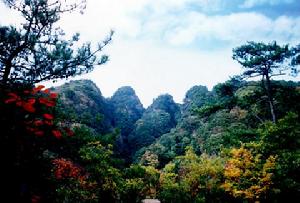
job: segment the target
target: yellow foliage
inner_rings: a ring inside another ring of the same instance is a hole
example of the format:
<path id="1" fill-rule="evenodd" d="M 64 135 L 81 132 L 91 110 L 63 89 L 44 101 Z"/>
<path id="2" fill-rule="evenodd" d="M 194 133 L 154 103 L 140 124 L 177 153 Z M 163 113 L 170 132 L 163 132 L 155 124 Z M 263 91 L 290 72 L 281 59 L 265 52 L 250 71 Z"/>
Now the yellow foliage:
<path id="1" fill-rule="evenodd" d="M 275 168 L 275 163 L 276 157 L 271 156 L 266 160 L 262 160 L 260 154 L 255 155 L 248 149 L 243 146 L 237 149 L 232 149 L 230 154 L 231 156 L 227 162 L 225 166 L 224 176 L 225 180 L 221 187 L 235 197 L 242 198 L 252 201 L 256 201 L 264 194 L 269 190 L 272 183 L 272 175 L 271 170 Z"/>
<path id="2" fill-rule="evenodd" d="M 159 163 L 158 158 L 159 157 L 155 154 L 147 150 L 143 155 L 141 158 L 141 159 L 140 163 L 145 166 L 148 166 L 157 167 Z"/>
<path id="3" fill-rule="evenodd" d="M 190 194 L 194 198 L 200 193 L 204 194 L 205 193 L 209 193 L 210 191 L 219 189 L 221 183 L 221 179 L 222 173 L 224 169 L 224 165 L 222 159 L 218 157 L 210 156 L 206 154 L 202 154 L 201 156 L 197 156 L 192 148 L 188 147 L 184 156 L 177 157 L 178 169 L 179 170 L 177 178 L 179 180 L 180 184 L 184 190 Z M 176 166 L 174 165 L 167 165 L 164 171 L 171 169 Z"/>

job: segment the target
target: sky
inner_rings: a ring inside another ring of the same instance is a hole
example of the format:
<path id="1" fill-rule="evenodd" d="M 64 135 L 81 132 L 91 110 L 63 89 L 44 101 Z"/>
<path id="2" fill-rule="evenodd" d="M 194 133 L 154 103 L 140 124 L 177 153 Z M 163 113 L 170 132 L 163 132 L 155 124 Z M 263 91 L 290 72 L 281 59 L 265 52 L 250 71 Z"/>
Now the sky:
<path id="1" fill-rule="evenodd" d="M 242 67 L 232 59 L 232 49 L 244 44 L 248 41 L 253 41 L 269 43 L 275 40 L 280 44 L 286 44 L 295 45 L 300 43 L 300 0 L 87 0 L 87 7 L 83 15 L 77 12 L 63 16 L 59 23 L 61 27 L 68 34 L 79 32 L 83 41 L 88 41 L 95 44 L 105 38 L 111 30 L 115 31 L 112 42 L 106 47 L 103 53 L 108 54 L 110 58 L 108 63 L 98 67 L 91 73 L 75 79 L 91 79 L 96 83 L 105 97 L 110 97 L 120 86 L 130 86 L 134 88 L 145 108 L 158 96 L 167 93 L 171 94 L 176 102 L 181 103 L 184 98 L 186 91 L 195 85 L 205 85 L 210 89 L 218 83 L 223 82 L 242 72 Z M 6 8 L 0 3 L 0 25 L 17 24 L 18 20 L 17 14 Z M 299 80 L 299 78 L 285 77 L 285 79 Z M 62 84 L 64 81 L 55 84 Z"/>

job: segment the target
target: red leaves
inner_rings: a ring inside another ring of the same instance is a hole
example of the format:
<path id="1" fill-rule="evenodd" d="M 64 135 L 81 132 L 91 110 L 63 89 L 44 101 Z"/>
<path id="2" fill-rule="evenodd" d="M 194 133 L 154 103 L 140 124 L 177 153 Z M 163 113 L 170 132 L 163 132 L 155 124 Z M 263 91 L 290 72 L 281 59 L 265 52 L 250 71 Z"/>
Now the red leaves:
<path id="1" fill-rule="evenodd" d="M 84 176 L 80 175 L 82 174 L 82 170 L 79 166 L 75 165 L 72 161 L 62 158 L 57 158 L 59 159 L 55 159 L 51 162 L 54 164 L 54 170 L 53 168 L 55 178 L 59 180 L 67 178 L 71 178 L 79 180 L 80 179 L 85 179 Z"/>
<path id="2" fill-rule="evenodd" d="M 27 103 L 32 105 L 35 104 L 36 100 L 37 99 L 31 98 L 27 100 Z"/>
<path id="3" fill-rule="evenodd" d="M 55 117 L 51 113 L 51 107 L 54 107 L 56 104 L 56 99 L 58 98 L 58 94 L 50 91 L 50 89 L 43 90 L 46 86 L 40 85 L 32 89 L 28 89 L 21 91 L 17 93 L 15 92 L 11 92 L 7 93 L 8 98 L 3 102 L 6 104 L 15 105 L 14 110 L 18 117 L 23 118 L 22 123 L 29 134 L 31 134 L 39 137 L 43 136 L 48 133 L 48 134 L 52 135 L 58 139 L 62 138 L 62 132 L 56 128 L 53 121 Z M 69 136 L 73 136 L 73 132 L 70 129 L 66 130 L 64 128 L 64 132 Z"/>
<path id="4" fill-rule="evenodd" d="M 54 107 L 55 106 L 55 102 L 51 100 L 44 98 L 39 98 L 39 103 L 42 104 L 43 104 L 48 107 Z"/>
<path id="5" fill-rule="evenodd" d="M 34 113 L 36 110 L 34 106 L 34 105 L 36 101 L 36 99 L 32 98 L 30 98 L 26 101 L 21 101 L 17 102 L 17 106 L 21 106 L 25 111 L 32 113 Z"/>
<path id="6" fill-rule="evenodd" d="M 58 127 L 54 125 L 54 117 L 52 113 L 51 107 L 54 107 L 56 104 L 56 100 L 58 97 L 57 93 L 52 92 L 48 89 L 42 90 L 45 88 L 42 84 L 30 90 L 25 90 L 18 93 L 14 92 L 10 92 L 7 94 L 8 98 L 3 102 L 6 104 L 15 104 L 14 112 L 16 112 L 19 117 L 23 118 L 22 123 L 29 134 L 39 137 L 49 134 L 53 136 L 58 139 L 62 138 L 64 134 L 68 136 L 73 136 L 74 132 L 70 129 L 62 124 L 63 126 Z"/>
<path id="7" fill-rule="evenodd" d="M 49 94 L 50 92 L 50 90 L 49 89 L 45 89 L 43 92 L 46 94 Z"/>
<path id="8" fill-rule="evenodd" d="M 54 118 L 52 114 L 45 113 L 44 115 L 43 113 L 43 117 L 48 120 L 53 120 Z"/>
<path id="9" fill-rule="evenodd" d="M 53 122 L 51 121 L 46 120 L 44 121 L 45 125 L 52 126 L 53 124 Z"/>
<path id="10" fill-rule="evenodd" d="M 8 93 L 8 94 L 11 98 L 15 98 L 16 99 L 20 97 L 15 93 L 11 92 L 12 93 Z"/>
<path id="11" fill-rule="evenodd" d="M 15 102 L 17 100 L 14 98 L 10 98 L 6 100 L 5 99 L 5 104 L 7 104 Z"/>
<path id="12" fill-rule="evenodd" d="M 55 99 L 57 99 L 58 95 L 57 93 L 50 93 L 50 98 Z"/>
<path id="13" fill-rule="evenodd" d="M 37 110 L 33 107 L 33 104 L 29 103 L 23 103 L 22 106 L 25 111 L 32 113 L 33 113 Z"/>
<path id="14" fill-rule="evenodd" d="M 37 203 L 41 202 L 41 197 L 37 195 L 33 195 L 31 198 L 31 203 Z"/>
<path id="15" fill-rule="evenodd" d="M 42 85 L 40 85 L 34 88 L 33 89 L 32 91 L 34 94 L 40 91 L 44 88 L 46 87 Z"/>
<path id="16" fill-rule="evenodd" d="M 44 135 L 44 132 L 40 130 L 41 131 L 35 131 L 34 134 L 39 137 Z"/>
<path id="17" fill-rule="evenodd" d="M 68 136 L 73 136 L 74 134 L 74 133 L 71 129 L 67 128 L 64 128 L 65 131 Z"/>
<path id="18" fill-rule="evenodd" d="M 52 130 L 52 132 L 53 136 L 57 138 L 58 139 L 62 138 L 62 135 L 60 131 L 58 130 Z"/>
<path id="19" fill-rule="evenodd" d="M 17 105 L 15 106 L 21 107 L 27 112 L 34 113 L 35 111 L 35 109 L 33 105 L 35 104 L 36 100 L 34 98 L 30 98 L 26 100 L 22 100 L 20 96 L 19 96 L 15 93 L 9 93 L 7 94 L 11 97 L 6 100 L 5 99 L 5 104 L 15 103 Z"/>
<path id="20" fill-rule="evenodd" d="M 15 102 L 21 99 L 20 98 L 16 93 L 11 93 L 13 92 L 9 93 L 8 92 L 8 96 L 10 96 L 10 99 L 9 97 L 6 101 L 5 99 L 5 104 L 7 104 Z"/>
<path id="21" fill-rule="evenodd" d="M 43 85 L 39 85 L 39 86 L 32 89 L 32 91 L 26 90 L 23 91 L 24 94 L 27 94 L 27 96 L 20 96 L 13 92 L 8 93 L 9 98 L 5 100 L 5 104 L 15 103 L 18 107 L 23 107 L 24 110 L 28 112 L 33 113 L 35 112 L 35 109 L 34 104 L 41 104 L 47 107 L 54 107 L 56 104 L 56 100 L 59 94 L 55 93 L 51 93 L 49 89 L 47 89 L 43 91 L 41 91 L 44 87 Z M 43 95 L 38 94 L 40 91 Z M 38 96 L 38 99 L 33 98 Z M 25 97 L 30 97 L 28 98 Z"/>
<path id="22" fill-rule="evenodd" d="M 34 123 L 35 126 L 41 126 L 45 123 L 41 120 L 35 120 Z"/>

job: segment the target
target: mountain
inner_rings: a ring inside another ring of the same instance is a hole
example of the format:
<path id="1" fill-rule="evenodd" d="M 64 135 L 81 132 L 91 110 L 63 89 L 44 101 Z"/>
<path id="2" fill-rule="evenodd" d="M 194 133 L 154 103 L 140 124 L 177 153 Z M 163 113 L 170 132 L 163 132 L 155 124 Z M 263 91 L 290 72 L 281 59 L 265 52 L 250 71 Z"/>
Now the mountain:
<path id="1" fill-rule="evenodd" d="M 193 86 L 187 93 L 182 106 L 182 116 L 177 125 L 167 133 L 162 135 L 150 145 L 139 150 L 136 154 L 135 161 L 140 163 L 145 155 L 150 154 L 158 158 L 159 167 L 162 167 L 176 157 L 184 154 L 187 146 L 192 146 L 197 154 L 206 153 L 212 155 L 219 154 L 222 148 L 239 147 L 241 142 L 246 143 L 259 140 L 258 134 L 256 129 L 264 122 L 270 119 L 270 115 L 264 91 L 261 87 L 259 82 L 246 82 L 240 83 L 233 79 L 223 83 L 219 84 L 214 87 L 212 91 L 208 91 L 206 87 L 200 86 Z M 299 83 L 282 81 L 273 81 L 274 93 L 274 99 L 277 108 L 276 112 L 280 119 L 289 111 L 294 112 L 299 112 L 300 108 L 300 100 Z"/>
<path id="2" fill-rule="evenodd" d="M 177 156 L 184 154 L 187 146 L 192 146 L 197 154 L 206 153 L 211 155 L 218 154 L 222 148 L 227 147 L 239 146 L 240 142 L 250 142 L 258 139 L 256 130 L 260 123 L 270 119 L 270 115 L 264 91 L 259 82 L 243 82 L 233 79 L 217 85 L 210 92 L 205 86 L 197 85 L 188 90 L 184 99 L 184 103 L 180 105 L 174 102 L 173 98 L 170 94 L 159 95 L 148 108 L 144 109 L 133 88 L 126 86 L 118 89 L 111 98 L 104 98 L 99 89 L 93 82 L 86 80 L 72 81 L 54 90 L 60 94 L 61 106 L 65 115 L 74 122 L 84 124 L 102 135 L 115 129 L 120 129 L 120 135 L 116 142 L 115 153 L 130 164 L 132 160 L 138 163 L 143 155 L 151 153 L 157 156 L 161 167 Z M 276 112 L 279 118 L 285 115 L 287 111 L 299 112 L 299 83 L 283 81 L 273 81 L 274 95 L 274 100 L 277 108 Z"/>
<path id="3" fill-rule="evenodd" d="M 70 81 L 70 82 L 58 87 L 53 88 L 60 96 L 60 103 L 59 105 L 65 115 L 64 116 L 74 122 L 84 124 L 89 127 L 96 130 L 98 133 L 102 134 L 107 133 L 111 131 L 113 127 L 113 119 L 111 109 L 108 100 L 103 97 L 101 91 L 96 85 L 96 84 L 89 80 L 78 80 L 74 81 Z"/>
<path id="4" fill-rule="evenodd" d="M 198 85 L 193 87 L 187 92 L 183 104 L 176 104 L 170 94 L 164 94 L 156 98 L 148 108 L 144 109 L 133 89 L 127 86 L 119 88 L 111 98 L 104 98 L 98 88 L 90 81 L 74 81 L 57 88 L 61 96 L 60 108 L 71 122 L 82 123 L 98 132 L 99 137 L 87 131 L 75 131 L 76 135 L 68 139 L 68 145 L 71 150 L 65 150 L 63 155 L 78 156 L 78 150 L 82 155 L 74 160 L 84 159 L 80 164 L 86 164 L 96 180 L 99 180 L 99 188 L 103 185 L 102 180 L 108 180 L 107 184 L 115 185 L 112 190 L 121 188 L 120 194 L 125 198 L 125 202 L 138 202 L 142 191 L 152 185 L 151 191 L 158 191 L 159 198 L 164 202 L 171 202 L 183 198 L 178 202 L 197 202 L 215 197 L 216 202 L 234 202 L 235 197 L 229 197 L 228 192 L 223 188 L 227 181 L 231 181 L 235 184 L 240 184 L 240 179 L 234 180 L 231 175 L 236 176 L 235 169 L 243 171 L 245 167 L 249 174 L 238 173 L 247 183 L 250 176 L 254 182 L 249 184 L 263 189 L 264 185 L 258 185 L 266 176 L 275 177 L 267 180 L 282 196 L 296 193 L 299 187 L 299 141 L 300 83 L 287 81 L 271 81 L 276 116 L 279 123 L 272 122 L 266 93 L 260 81 L 242 81 L 234 79 L 218 84 L 210 91 L 204 86 Z M 104 134 L 114 129 L 120 129 L 119 138 L 115 139 L 114 133 Z M 201 194 L 205 198 L 199 199 L 192 195 L 195 190 L 200 198 Z M 266 167 L 270 167 L 270 172 L 266 172 Z M 95 119 L 100 113 L 101 119 Z M 106 187 L 100 191 L 107 191 Z"/>
<path id="5" fill-rule="evenodd" d="M 144 108 L 132 87 L 126 86 L 125 86 L 118 89 L 109 100 L 108 100 L 112 107 L 113 115 L 113 125 L 121 129 L 122 135 L 127 136 L 133 129 L 135 122 L 139 119 L 140 119 L 144 111 Z"/>
<path id="6" fill-rule="evenodd" d="M 142 117 L 142 118 L 137 121 L 135 125 L 135 128 L 129 136 L 129 143 L 131 147 L 133 155 L 137 150 L 143 147 L 147 146 L 153 143 L 158 138 L 162 135 L 170 131 L 174 127 L 176 126 L 177 122 L 180 117 L 180 109 L 179 105 L 175 103 L 172 96 L 168 94 L 164 94 L 156 98 L 151 105 L 147 108 Z"/>
<path id="7" fill-rule="evenodd" d="M 117 152 L 123 159 L 129 160 L 129 158 L 131 151 L 128 144 L 128 135 L 134 130 L 136 121 L 142 117 L 144 109 L 140 101 L 133 88 L 128 86 L 125 86 L 118 89 L 108 101 L 112 109 L 111 110 L 113 118 L 113 126 L 120 129 L 121 135 L 117 141 Z"/>
<path id="8" fill-rule="evenodd" d="M 213 92 L 208 91 L 208 88 L 205 86 L 199 85 L 195 85 L 197 86 L 194 86 L 187 91 L 185 96 L 183 105 L 182 106 L 182 110 L 184 113 L 185 114 L 189 114 L 192 110 L 192 109 L 201 107 L 205 104 L 212 101 L 214 97 Z"/>

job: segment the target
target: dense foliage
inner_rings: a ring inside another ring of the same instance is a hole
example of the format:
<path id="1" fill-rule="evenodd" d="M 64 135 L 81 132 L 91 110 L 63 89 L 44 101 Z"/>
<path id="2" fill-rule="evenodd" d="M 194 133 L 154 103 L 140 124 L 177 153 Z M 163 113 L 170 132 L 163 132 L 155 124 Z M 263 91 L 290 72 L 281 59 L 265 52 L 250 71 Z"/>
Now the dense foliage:
<path id="1" fill-rule="evenodd" d="M 96 51 L 92 52 L 88 44 L 78 49 L 78 53 L 73 53 L 72 43 L 78 41 L 77 35 L 70 41 L 64 40 L 55 25 L 62 12 L 74 10 L 78 5 L 67 6 L 58 1 L 36 0 L 31 1 L 13 0 L 5 0 L 6 4 L 20 12 L 26 20 L 21 29 L 0 26 L 0 66 L 1 72 L 0 95 L 0 121 L 2 125 L 0 143 L 2 166 L 1 181 L 4 186 L 1 198 L 16 202 L 140 202 L 145 198 L 157 198 L 164 202 L 184 203 L 189 202 L 282 202 L 288 199 L 299 199 L 300 179 L 300 82 L 270 80 L 273 73 L 288 70 L 296 74 L 299 61 L 299 47 L 280 46 L 275 43 L 268 44 L 251 42 L 235 49 L 233 58 L 242 64 L 245 69 L 242 76 L 252 76 L 256 74 L 262 76 L 262 81 L 245 81 L 243 77 L 234 77 L 223 83 L 218 84 L 210 91 L 203 85 L 194 86 L 187 92 L 183 104 L 175 103 L 171 95 L 165 94 L 157 98 L 145 110 L 132 87 L 120 87 L 111 98 L 105 99 L 93 82 L 86 80 L 71 81 L 59 87 L 49 89 L 34 83 L 44 80 L 63 78 L 91 71 L 94 65 L 105 63 L 107 56 L 102 57 L 98 63 L 96 54 L 109 42 L 110 38 L 100 45 Z"/>
<path id="2" fill-rule="evenodd" d="M 210 91 L 200 86 L 193 87 L 187 94 L 184 104 L 180 105 L 173 102 L 171 95 L 160 95 L 146 110 L 142 110 L 140 103 L 135 99 L 124 99 L 118 106 L 118 112 L 134 112 L 134 103 L 140 111 L 140 118 L 134 122 L 129 119 L 128 126 L 132 126 L 128 136 L 128 145 L 123 145 L 130 153 L 120 156 L 120 151 L 112 146 L 120 146 L 118 141 L 123 129 L 120 125 L 116 125 L 113 121 L 120 120 L 126 125 L 126 118 L 130 118 L 129 114 L 116 113 L 113 106 L 112 99 L 105 100 L 96 88 L 99 97 L 106 101 L 105 105 L 114 114 L 104 114 L 113 122 L 107 127 L 112 133 L 104 134 L 86 123 L 79 121 L 73 137 L 68 139 L 69 144 L 64 145 L 68 149 L 64 154 L 72 159 L 88 172 L 85 181 L 92 181 L 97 190 L 90 188 L 86 190 L 79 185 L 74 188 L 74 182 L 64 183 L 63 188 L 67 184 L 72 184 L 72 190 L 82 190 L 80 194 L 88 194 L 95 197 L 95 201 L 104 200 L 114 202 L 138 202 L 145 197 L 158 198 L 163 202 L 227 202 L 280 201 L 289 196 L 297 196 L 299 187 L 299 122 L 300 98 L 299 83 L 288 81 L 272 81 L 275 103 L 279 120 L 275 123 L 270 122 L 268 101 L 260 82 L 245 82 L 236 77 L 217 85 Z M 89 81 L 75 81 L 56 89 L 62 89 L 61 95 L 71 87 L 78 85 L 85 87 L 75 94 L 83 94 L 89 85 L 95 86 Z M 132 89 L 124 86 L 125 91 L 117 90 L 118 98 L 136 98 Z M 95 159 L 86 154 L 91 160 L 87 161 L 82 156 L 86 150 L 94 155 Z M 82 202 L 85 197 L 74 192 L 69 196 L 80 197 Z M 92 97 L 88 96 L 84 99 L 93 101 Z M 120 128 L 120 131 L 114 131 L 113 128 Z M 60 107 L 60 111 L 67 109 Z"/>
<path id="3" fill-rule="evenodd" d="M 121 109 L 141 109 L 140 118 L 133 122 L 128 120 L 131 127 L 128 144 L 121 145 L 130 153 L 123 155 L 117 147 L 123 128 L 113 121 L 123 119 L 125 114 L 119 114 L 114 111 L 112 100 L 103 98 L 99 89 L 90 81 L 85 80 L 73 81 L 55 89 L 58 94 L 41 86 L 31 89 L 25 86 L 2 90 L 1 122 L 10 127 L 4 129 L 1 143 L 3 154 L 10 154 L 4 158 L 6 165 L 6 174 L 18 174 L 16 181 L 6 180 L 12 185 L 6 190 L 14 190 L 20 200 L 31 198 L 43 201 L 66 202 L 138 202 L 145 197 L 158 198 L 163 202 L 185 202 L 280 201 L 290 196 L 298 197 L 299 181 L 299 139 L 300 133 L 299 104 L 300 98 L 299 83 L 283 81 L 272 81 L 279 121 L 275 123 L 269 121 L 268 102 L 259 82 L 245 82 L 234 78 L 214 87 L 212 91 L 205 90 L 207 98 L 203 95 L 203 88 L 188 93 L 184 105 L 175 104 L 170 95 L 161 95 L 144 111 L 137 99 L 127 100 L 128 104 L 123 106 L 119 105 L 118 112 L 125 112 Z M 190 108 L 185 107 L 192 103 L 196 104 L 194 100 L 203 102 Z M 96 118 L 97 113 L 102 114 L 101 119 Z M 16 164 L 22 167 L 11 170 Z M 131 103 L 137 103 L 136 108 Z M 126 124 L 126 118 L 122 121 Z"/>

